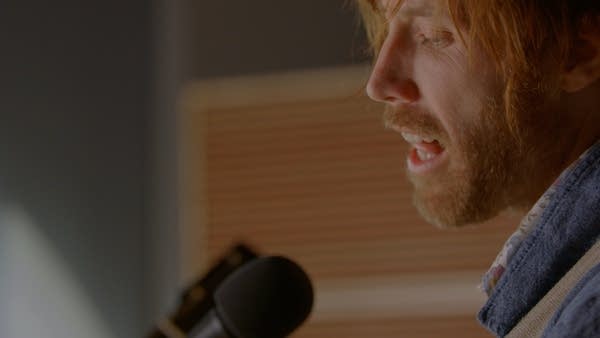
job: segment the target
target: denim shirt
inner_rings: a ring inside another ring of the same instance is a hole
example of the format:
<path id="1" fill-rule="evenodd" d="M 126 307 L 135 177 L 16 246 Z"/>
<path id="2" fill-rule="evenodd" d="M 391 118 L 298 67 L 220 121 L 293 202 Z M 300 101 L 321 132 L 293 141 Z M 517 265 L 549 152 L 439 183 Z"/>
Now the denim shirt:
<path id="1" fill-rule="evenodd" d="M 585 253 L 596 241 L 600 234 L 600 141 L 587 151 L 587 155 L 578 163 L 557 183 L 556 190 L 532 232 L 523 240 L 478 316 L 479 321 L 489 330 L 499 337 L 505 336 L 519 321 L 561 278 Z M 600 336 L 600 266 L 595 266 L 583 278 L 569 293 L 550 321 L 543 334 L 544 338 L 567 337 L 593 337 Z"/>

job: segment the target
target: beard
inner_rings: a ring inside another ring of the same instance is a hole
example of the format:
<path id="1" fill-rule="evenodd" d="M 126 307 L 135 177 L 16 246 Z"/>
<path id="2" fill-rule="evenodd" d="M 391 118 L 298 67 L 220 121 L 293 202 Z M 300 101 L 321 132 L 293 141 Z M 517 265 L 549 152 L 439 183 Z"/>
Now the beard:
<path id="1" fill-rule="evenodd" d="M 461 126 L 460 133 L 451 140 L 439 122 L 430 115 L 424 112 L 392 110 L 388 108 L 383 115 L 386 126 L 405 127 L 423 135 L 433 135 L 446 151 L 447 159 L 445 166 L 425 175 L 417 175 L 409 172 L 409 178 L 414 187 L 413 201 L 421 215 L 430 223 L 442 228 L 455 227 L 486 221 L 511 206 L 527 205 L 535 201 L 538 192 L 532 190 L 530 185 L 535 179 L 531 178 L 536 163 L 531 155 L 533 147 L 522 139 L 525 135 L 512 129 L 505 116 L 503 108 L 499 101 L 490 98 L 479 114 L 479 118 L 473 121 L 453 121 Z M 523 120 L 518 130 L 526 130 L 527 123 Z"/>

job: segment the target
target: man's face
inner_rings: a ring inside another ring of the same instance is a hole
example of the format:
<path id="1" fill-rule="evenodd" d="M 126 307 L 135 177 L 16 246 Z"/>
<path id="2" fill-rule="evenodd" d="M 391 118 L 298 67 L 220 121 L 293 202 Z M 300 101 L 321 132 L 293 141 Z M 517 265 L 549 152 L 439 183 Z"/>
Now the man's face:
<path id="1" fill-rule="evenodd" d="M 397 12 L 388 11 L 388 33 L 380 50 L 367 87 L 367 93 L 373 99 L 387 104 L 384 118 L 386 126 L 400 133 L 411 146 L 407 158 L 407 171 L 415 189 L 414 199 L 418 208 L 428 221 L 439 226 L 457 226 L 486 220 L 514 203 L 522 194 L 535 162 L 528 157 L 529 149 L 524 149 L 511 132 L 506 121 L 502 104 L 503 82 L 491 61 L 473 46 L 472 62 L 449 13 L 442 0 L 406 0 Z M 383 8 L 392 8 L 394 0 L 381 2 Z"/>

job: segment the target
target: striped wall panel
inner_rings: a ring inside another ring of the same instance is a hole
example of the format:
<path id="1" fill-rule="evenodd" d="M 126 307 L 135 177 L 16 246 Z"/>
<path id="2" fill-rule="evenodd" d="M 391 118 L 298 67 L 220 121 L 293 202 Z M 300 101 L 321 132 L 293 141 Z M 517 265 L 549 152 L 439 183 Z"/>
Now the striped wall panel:
<path id="1" fill-rule="evenodd" d="M 247 242 L 263 253 L 287 255 L 300 263 L 312 277 L 317 288 L 316 309 L 310 320 L 294 337 L 311 338 L 324 337 L 484 337 L 488 335 L 475 323 L 475 314 L 484 299 L 477 289 L 480 274 L 487 268 L 515 225 L 515 219 L 502 217 L 481 226 L 457 230 L 439 230 L 421 220 L 411 203 L 411 188 L 404 175 L 404 143 L 399 135 L 384 130 L 380 118 L 381 107 L 370 102 L 361 92 L 366 72 L 362 66 L 320 71 L 206 81 L 188 86 L 183 94 L 182 143 L 184 222 L 182 256 L 193 256 L 181 269 L 190 270 L 215 258 L 237 241 Z"/>

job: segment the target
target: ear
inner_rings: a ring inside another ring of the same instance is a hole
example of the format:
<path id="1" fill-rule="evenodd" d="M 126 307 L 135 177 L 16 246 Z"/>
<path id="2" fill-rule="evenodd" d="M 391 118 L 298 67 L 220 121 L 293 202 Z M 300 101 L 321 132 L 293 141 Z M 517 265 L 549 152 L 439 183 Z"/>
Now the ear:
<path id="1" fill-rule="evenodd" d="M 600 17 L 597 17 L 584 23 L 578 37 L 573 43 L 572 49 L 566 66 L 563 72 L 561 82 L 561 88 L 567 92 L 575 92 L 580 90 L 597 81 L 600 77 L 600 28 L 598 24 L 600 21 Z"/>

